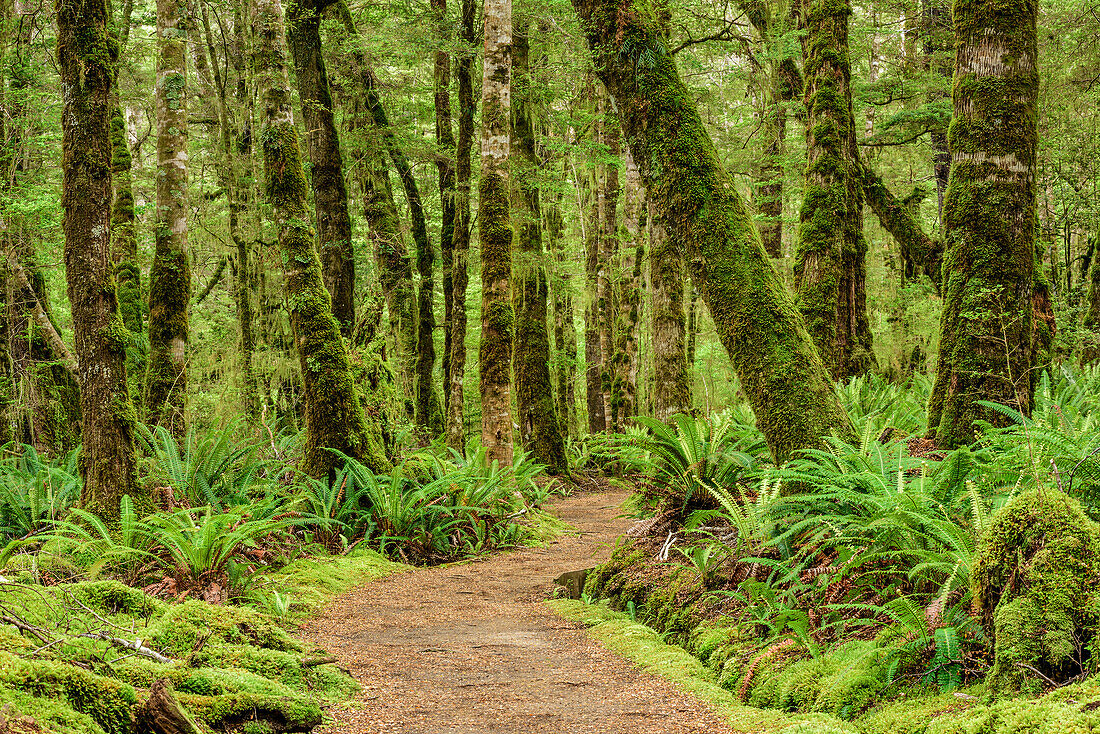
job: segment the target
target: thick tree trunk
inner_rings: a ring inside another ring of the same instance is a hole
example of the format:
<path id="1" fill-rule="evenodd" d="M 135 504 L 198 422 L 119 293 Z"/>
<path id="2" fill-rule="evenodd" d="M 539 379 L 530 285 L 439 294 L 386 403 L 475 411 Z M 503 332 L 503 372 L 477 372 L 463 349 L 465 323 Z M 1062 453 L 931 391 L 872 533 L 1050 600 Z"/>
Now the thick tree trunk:
<path id="1" fill-rule="evenodd" d="M 1038 344 L 1049 324 L 1035 317 L 1035 310 L 1043 311 L 1044 289 L 1036 290 L 1036 175 L 1038 75 L 1036 29 L 1038 3 L 1032 0 L 1009 4 L 985 0 L 956 0 L 953 23 L 957 40 L 953 99 L 954 115 L 949 132 L 952 155 L 951 181 L 944 199 L 944 233 L 946 245 L 943 266 L 944 306 L 937 376 L 930 404 L 929 426 L 940 446 L 948 448 L 973 442 L 976 419 L 1002 426 L 1008 420 L 998 412 L 975 404 L 978 400 L 1010 405 L 1026 415 L 1031 411 Z"/>
<path id="2" fill-rule="evenodd" d="M 652 293 L 651 314 L 655 382 L 654 387 L 654 411 L 656 419 L 667 422 L 673 414 L 690 411 L 692 400 L 685 340 L 684 279 L 683 253 L 670 241 L 660 220 L 656 206 L 652 200 L 648 202 L 650 249 L 649 262 Z"/>
<path id="3" fill-rule="evenodd" d="M 136 416 L 128 391 L 125 365 L 126 347 L 130 337 L 118 312 L 110 258 L 111 170 L 112 151 L 109 134 L 113 62 L 107 30 L 108 12 L 105 0 L 59 1 L 56 6 L 58 35 L 57 60 L 64 89 L 62 116 L 62 190 L 64 254 L 81 393 L 82 437 L 81 471 L 83 480 L 81 503 L 85 509 L 105 519 L 117 518 L 122 495 L 132 495 L 140 509 L 151 509 L 136 493 L 134 439 Z"/>
<path id="4" fill-rule="evenodd" d="M 263 106 L 260 140 L 263 152 L 266 193 L 273 211 L 285 273 L 286 301 L 300 363 L 306 431 L 304 471 L 312 477 L 328 477 L 340 461 L 334 449 L 361 461 L 374 472 L 384 472 L 390 468 L 377 426 L 369 425 L 359 402 L 349 364 L 347 348 L 331 310 L 331 300 L 323 282 L 307 206 L 307 186 L 290 102 L 280 0 L 258 0 L 253 7 L 255 35 L 254 64 L 258 94 Z"/>
<path id="5" fill-rule="evenodd" d="M 471 216 L 470 207 L 471 179 L 471 155 L 474 133 L 474 116 L 476 105 L 473 88 L 473 65 L 475 50 L 475 0 L 462 0 L 461 21 L 462 37 L 466 47 L 457 62 L 457 73 L 459 112 L 458 138 L 456 152 L 455 214 L 452 253 L 452 298 L 450 332 L 450 350 L 445 377 L 447 394 L 446 409 L 446 445 L 464 456 L 465 450 L 465 410 L 464 391 L 466 356 L 466 334 L 467 328 L 466 295 L 468 283 L 468 255 L 470 243 Z"/>
<path id="6" fill-rule="evenodd" d="M 502 467 L 511 466 L 513 454 L 511 403 L 511 360 L 515 318 L 511 295 L 512 261 L 512 230 L 509 201 L 510 110 L 512 22 L 512 0 L 487 0 L 484 4 L 484 65 L 482 93 L 481 160 L 478 215 L 481 246 L 481 275 L 482 297 L 479 366 L 481 405 L 481 438 L 490 464 L 495 461 Z"/>
<path id="7" fill-rule="evenodd" d="M 325 63 L 321 53 L 320 23 L 325 0 L 296 0 L 287 7 L 287 40 L 294 62 L 310 163 L 310 178 L 318 231 L 319 249 L 324 283 L 332 299 L 332 311 L 345 338 L 350 337 L 355 324 L 355 261 L 352 243 L 352 232 L 339 138 L 334 121 L 332 99 Z"/>
<path id="8" fill-rule="evenodd" d="M 866 309 L 866 244 L 863 234 L 863 188 L 852 108 L 848 48 L 848 20 L 851 10 L 849 0 L 803 0 L 802 24 L 806 31 L 804 38 L 807 162 L 795 273 L 800 307 L 819 351 L 835 380 L 869 372 L 875 364 Z"/>
<path id="9" fill-rule="evenodd" d="M 674 247 L 682 248 L 747 395 L 776 461 L 784 462 L 800 449 L 823 446 L 822 437 L 832 432 L 851 439 L 852 429 L 798 310 L 761 243 L 750 214 L 724 168 L 688 91 L 679 75 L 647 0 L 628 0 L 626 7 L 618 0 L 575 0 L 574 6 L 581 17 L 599 75 L 614 96 L 628 141 Z"/>
<path id="10" fill-rule="evenodd" d="M 511 99 L 514 143 L 512 150 L 511 172 L 514 179 L 512 212 L 518 239 L 514 301 L 515 314 L 514 369 L 521 443 L 536 462 L 544 464 L 551 475 L 567 475 L 569 468 L 551 384 L 549 334 L 547 328 L 549 289 L 542 236 L 541 211 L 538 179 L 542 172 L 542 162 L 536 150 L 535 132 L 532 125 L 533 81 L 529 65 L 529 19 L 520 21 L 512 46 L 513 82 Z"/>
<path id="11" fill-rule="evenodd" d="M 155 253 L 150 275 L 149 310 L 149 355 L 146 371 L 144 403 L 149 424 L 162 425 L 181 436 L 186 430 L 184 409 L 187 392 L 186 365 L 191 290 L 190 265 L 187 250 L 188 218 L 187 164 L 188 156 L 186 42 L 189 30 L 183 7 L 175 0 L 157 0 L 158 59 L 155 91 L 157 116 L 157 149 L 158 157 L 156 195 Z"/>

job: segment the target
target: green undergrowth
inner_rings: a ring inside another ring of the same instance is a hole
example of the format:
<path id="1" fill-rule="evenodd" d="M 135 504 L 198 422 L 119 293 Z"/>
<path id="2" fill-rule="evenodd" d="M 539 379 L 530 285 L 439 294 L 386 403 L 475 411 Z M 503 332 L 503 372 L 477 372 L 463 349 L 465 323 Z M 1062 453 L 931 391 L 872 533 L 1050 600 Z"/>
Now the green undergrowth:
<path id="1" fill-rule="evenodd" d="M 10 720 L 31 721 L 43 730 L 79 734 L 131 734 L 139 730 L 135 721 L 153 683 L 162 678 L 170 684 L 183 707 L 204 731 L 306 732 L 322 722 L 322 704 L 348 698 L 358 689 L 353 679 L 327 661 L 322 650 L 308 650 L 270 615 L 248 607 L 216 606 L 194 599 L 171 605 L 115 581 L 98 581 L 45 587 L 8 583 L 0 584 L 0 607 L 4 613 L 0 630 L 0 702 Z M 344 583 L 336 579 L 341 570 L 334 563 L 330 575 L 296 569 L 316 586 L 327 580 L 330 594 Z M 383 572 L 376 558 L 352 557 L 369 569 Z M 141 644 L 143 653 L 116 643 Z"/>
<path id="2" fill-rule="evenodd" d="M 630 614 L 611 610 L 606 601 L 596 604 L 558 598 L 546 603 L 562 617 L 586 625 L 589 634 L 609 649 L 634 662 L 641 670 L 662 676 L 703 701 L 738 731 L 783 734 L 1017 734 L 1021 733 L 1082 734 L 1100 730 L 1100 682 L 1094 678 L 1057 689 L 1043 697 L 1005 699 L 989 705 L 977 703 L 982 693 L 980 685 L 951 693 L 910 693 L 887 700 L 869 699 L 869 705 L 856 716 L 843 718 L 824 713 L 800 713 L 802 706 L 826 708 L 868 686 L 867 665 L 876 642 L 865 641 L 847 645 L 818 657 L 774 656 L 786 662 L 760 665 L 755 672 L 764 690 L 751 692 L 745 703 L 714 668 L 696 657 L 716 637 L 701 629 L 686 648 L 666 643 L 665 636 L 631 619 Z M 770 696 L 780 706 L 766 708 L 756 706 Z"/>

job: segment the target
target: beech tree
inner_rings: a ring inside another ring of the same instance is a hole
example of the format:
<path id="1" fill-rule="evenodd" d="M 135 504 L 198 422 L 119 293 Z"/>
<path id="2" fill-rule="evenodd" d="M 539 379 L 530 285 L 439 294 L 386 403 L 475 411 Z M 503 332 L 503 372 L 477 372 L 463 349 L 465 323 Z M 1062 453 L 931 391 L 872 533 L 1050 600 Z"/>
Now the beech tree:
<path id="1" fill-rule="evenodd" d="M 957 0 L 953 14 L 956 46 L 953 98 L 954 115 L 949 130 L 949 145 L 952 152 L 951 177 L 944 198 L 943 312 L 936 378 L 929 410 L 929 426 L 940 446 L 948 448 L 972 442 L 977 419 L 1002 426 L 1008 419 L 977 401 L 987 401 L 1011 406 L 1025 414 L 1030 414 L 1036 376 L 1051 324 L 1041 317 L 1045 309 L 1036 298 L 1036 192 L 1039 75 L 1036 31 L 1038 2 L 1027 0 L 1009 4 L 992 0 Z"/>
<path id="2" fill-rule="evenodd" d="M 149 307 L 149 355 L 146 373 L 144 402 L 150 424 L 163 424 L 179 436 L 185 431 L 184 408 L 187 388 L 186 365 L 191 289 L 190 266 L 187 247 L 188 205 L 187 172 L 188 152 L 186 46 L 188 34 L 186 8 L 176 0 L 157 0 L 158 61 L 155 93 L 157 114 L 157 211 L 155 227 L 156 250 L 150 276 Z"/>

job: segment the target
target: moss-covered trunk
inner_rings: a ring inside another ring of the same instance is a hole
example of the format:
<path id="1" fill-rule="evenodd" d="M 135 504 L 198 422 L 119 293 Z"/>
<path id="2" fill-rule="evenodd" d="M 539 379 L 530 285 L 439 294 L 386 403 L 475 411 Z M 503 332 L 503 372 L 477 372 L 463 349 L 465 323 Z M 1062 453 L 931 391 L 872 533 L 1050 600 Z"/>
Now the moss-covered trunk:
<path id="1" fill-rule="evenodd" d="M 863 172 L 863 184 L 866 201 L 883 226 L 893 237 L 898 244 L 902 262 L 902 271 L 905 279 L 913 279 L 922 274 L 927 275 L 938 289 L 943 250 L 943 242 L 927 235 L 916 218 L 916 209 L 927 193 L 918 187 L 904 200 L 898 199 L 887 187 L 880 177 L 864 165 Z"/>
<path id="2" fill-rule="evenodd" d="M 557 353 L 557 388 L 555 393 L 558 415 L 563 434 L 567 438 L 576 437 L 578 433 L 576 414 L 576 371 L 578 352 L 578 343 L 576 327 L 574 321 L 574 303 L 571 279 L 563 238 L 564 224 L 560 203 L 556 196 L 552 199 L 546 215 L 546 229 L 549 249 L 554 256 L 554 270 L 551 277 L 551 290 L 554 302 L 554 330 Z"/>
<path id="3" fill-rule="evenodd" d="M 64 255 L 81 394 L 82 438 L 81 473 L 83 478 L 82 507 L 106 519 L 117 518 L 122 495 L 136 495 L 134 437 L 136 414 L 128 392 L 125 363 L 126 347 L 130 337 L 118 311 L 110 252 L 110 218 L 112 201 L 110 124 L 113 62 L 107 27 L 108 15 L 106 0 L 59 0 L 56 6 L 58 35 L 57 60 L 65 91 L 62 113 L 62 190 Z M 138 507 L 149 508 L 141 497 L 135 497 Z"/>
<path id="4" fill-rule="evenodd" d="M 263 153 L 265 189 L 273 212 L 285 274 L 285 297 L 301 369 L 303 409 L 306 426 L 305 457 L 302 469 L 312 477 L 329 476 L 340 460 L 333 449 L 358 459 L 375 472 L 387 471 L 390 466 L 384 452 L 379 428 L 368 424 L 356 393 L 345 343 L 331 309 L 331 299 L 324 285 L 307 206 L 308 187 L 303 171 L 297 133 L 291 108 L 280 0 L 259 0 L 253 7 L 253 26 L 255 30 L 254 64 L 258 95 L 263 107 L 259 140 Z"/>
<path id="5" fill-rule="evenodd" d="M 613 372 L 612 395 L 615 406 L 613 432 L 623 433 L 627 420 L 638 414 L 638 326 L 641 314 L 641 264 L 644 259 L 645 232 L 644 227 L 645 192 L 640 173 L 628 146 L 623 152 L 625 178 L 623 220 L 626 236 L 621 244 L 620 255 L 617 265 L 614 341 L 614 353 L 610 362 Z"/>
<path id="6" fill-rule="evenodd" d="M 436 163 L 438 175 L 441 206 L 440 248 L 441 262 L 441 276 L 444 306 L 443 330 L 444 340 L 441 364 L 444 383 L 441 430 L 445 428 L 447 405 L 451 391 L 447 387 L 451 347 L 453 310 L 453 250 L 455 207 L 455 163 L 454 158 L 456 144 L 453 131 L 450 95 L 450 78 L 451 56 L 446 49 L 452 42 L 447 16 L 446 0 L 431 0 L 431 6 L 440 46 L 434 54 L 433 85 L 433 96 L 435 115 L 435 133 L 439 154 Z"/>
<path id="7" fill-rule="evenodd" d="M 1010 405 L 1026 415 L 1031 411 L 1038 325 L 1034 312 L 1036 289 L 1036 176 L 1038 76 L 1036 30 L 1038 2 L 1030 0 L 1009 4 L 988 0 L 957 0 L 954 15 L 956 55 L 953 95 L 954 116 L 949 131 L 952 160 L 951 180 L 944 199 L 943 309 L 936 380 L 930 404 L 929 428 L 939 445 L 948 448 L 972 442 L 977 419 L 1001 425 L 1008 420 L 996 411 L 975 404 L 980 400 Z"/>
<path id="8" fill-rule="evenodd" d="M 476 103 L 473 88 L 473 67 L 476 37 L 475 22 L 475 4 L 473 0 L 462 0 L 461 19 L 461 33 L 465 46 L 456 64 L 459 110 L 459 119 L 455 166 L 455 214 L 452 238 L 452 299 L 450 328 L 450 353 L 445 374 L 446 404 L 446 445 L 459 453 L 465 454 L 465 408 L 464 393 L 467 325 L 466 296 L 468 281 L 468 257 L 471 234 L 470 194 L 471 190 L 471 155 L 474 133 L 474 118 Z"/>
<path id="9" fill-rule="evenodd" d="M 600 253 L 599 248 L 601 219 L 599 215 L 596 174 L 594 170 L 583 178 L 579 178 L 578 185 L 581 191 L 581 216 L 585 217 L 584 244 L 586 297 L 584 319 L 585 382 L 588 432 L 592 434 L 606 431 L 607 412 L 602 387 L 603 358 L 600 339 L 600 324 L 597 297 Z"/>
<path id="10" fill-rule="evenodd" d="M 652 346 L 655 378 L 653 398 L 655 418 L 667 422 L 672 415 L 690 410 L 692 401 L 685 337 L 686 326 L 684 306 L 684 272 L 683 253 L 669 239 L 661 222 L 654 202 L 650 199 L 647 203 L 650 246 L 649 259 L 649 275 L 652 292 L 651 313 Z"/>
<path id="11" fill-rule="evenodd" d="M 945 86 L 952 73 L 951 54 L 954 40 L 951 25 L 951 0 L 921 0 L 921 25 L 920 32 L 923 42 L 923 65 L 926 70 L 944 79 Z M 949 183 L 953 153 L 949 150 L 948 131 L 943 127 L 935 127 L 930 134 L 933 151 L 933 174 L 936 184 L 938 221 L 942 222 L 946 191 Z M 929 94 L 928 102 L 933 104 L 946 99 L 949 93 L 944 89 L 935 89 Z"/>
<path id="12" fill-rule="evenodd" d="M 512 121 L 514 142 L 511 158 L 511 174 L 514 180 L 512 213 L 518 240 L 516 249 L 514 305 L 515 313 L 515 333 L 513 361 L 520 441 L 536 462 L 546 465 L 549 475 L 568 474 L 568 463 L 551 384 L 549 335 L 547 325 L 549 290 L 543 242 L 539 182 L 543 164 L 536 148 L 535 133 L 532 122 L 534 102 L 533 80 L 529 64 L 529 19 L 523 18 L 517 25 L 512 47 Z"/>
<path id="13" fill-rule="evenodd" d="M 145 380 L 144 406 L 149 424 L 165 426 L 178 435 L 185 433 L 186 364 L 191 290 L 190 265 L 187 249 L 188 219 L 187 163 L 188 157 L 186 42 L 188 34 L 186 7 L 178 0 L 157 0 L 158 59 L 155 90 L 157 129 L 157 166 L 155 240 L 155 253 L 150 275 L 149 306 L 149 351 Z"/>
<path id="14" fill-rule="evenodd" d="M 306 137 L 306 146 L 310 163 L 310 179 L 313 196 L 323 280 L 332 300 L 332 311 L 340 325 L 342 336 L 349 338 L 355 323 L 355 260 L 352 242 L 352 231 L 339 137 L 335 124 L 333 104 L 325 62 L 321 52 L 320 17 L 327 0 L 296 0 L 287 7 L 287 42 L 293 57 Z"/>
<path id="15" fill-rule="evenodd" d="M 745 203 L 740 199 L 705 129 L 691 94 L 681 79 L 647 0 L 575 0 L 574 6 L 581 17 L 599 75 L 614 96 L 628 141 L 674 247 L 683 248 L 694 281 L 698 284 L 776 461 L 785 461 L 800 449 L 821 446 L 823 435 L 834 433 L 851 438 L 851 425 L 836 396 L 832 382 L 813 345 L 801 314 L 763 247 Z"/>
<path id="16" fill-rule="evenodd" d="M 804 29 L 805 87 L 807 160 L 795 268 L 795 278 L 800 306 L 819 352 L 834 378 L 840 379 L 865 373 L 875 366 L 866 307 L 866 244 L 863 234 L 863 188 L 852 106 L 848 44 L 848 21 L 851 10 L 850 0 L 803 0 L 801 21 Z"/>
<path id="17" fill-rule="evenodd" d="M 512 465 L 513 447 L 511 405 L 511 364 L 514 329 L 514 312 L 511 295 L 513 234 L 510 211 L 509 189 L 511 53 L 512 33 L 511 0 L 487 0 L 484 4 L 484 24 L 481 147 L 478 218 L 481 247 L 481 277 L 482 297 L 479 366 L 481 409 L 481 438 L 489 463 L 496 462 L 503 467 Z"/>
<path id="18" fill-rule="evenodd" d="M 616 306 L 616 283 L 619 275 L 614 267 L 619 255 L 619 201 L 621 192 L 619 166 L 622 145 L 619 121 L 612 106 L 609 92 L 601 85 L 597 85 L 597 114 L 600 120 L 596 142 L 600 144 L 604 158 L 597 167 L 598 174 L 596 202 L 598 212 L 596 282 L 596 311 L 601 359 L 600 386 L 604 408 L 604 431 L 617 432 L 621 426 L 620 407 L 613 390 L 614 376 L 614 334 Z"/>

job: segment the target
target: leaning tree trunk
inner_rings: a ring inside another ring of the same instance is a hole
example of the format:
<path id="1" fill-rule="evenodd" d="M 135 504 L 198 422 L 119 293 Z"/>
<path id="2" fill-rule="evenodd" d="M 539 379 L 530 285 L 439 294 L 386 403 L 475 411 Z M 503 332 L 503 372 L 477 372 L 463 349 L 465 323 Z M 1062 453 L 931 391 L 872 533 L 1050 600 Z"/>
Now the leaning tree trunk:
<path id="1" fill-rule="evenodd" d="M 339 138 L 333 117 L 334 111 L 326 67 L 321 51 L 320 23 L 325 0 L 295 0 L 289 7 L 287 15 L 287 40 L 294 62 L 310 163 L 310 178 L 313 195 L 323 279 L 332 299 L 332 313 L 339 323 L 342 335 L 349 338 L 355 323 L 355 261 L 352 243 L 352 232 Z"/>
<path id="2" fill-rule="evenodd" d="M 465 414 L 464 391 L 466 352 L 465 338 L 467 329 L 466 294 L 468 283 L 468 258 L 471 222 L 470 203 L 471 179 L 471 154 L 474 132 L 474 117 L 476 106 L 473 88 L 473 68 L 475 36 L 475 0 L 462 0 L 461 20 L 462 36 L 466 46 L 458 60 L 456 70 L 458 86 L 459 118 L 455 168 L 455 214 L 452 250 L 452 298 L 450 328 L 450 351 L 445 375 L 446 403 L 446 445 L 461 454 L 465 454 Z"/>
<path id="3" fill-rule="evenodd" d="M 957 0 L 954 13 L 956 56 L 953 95 L 954 116 L 949 129 L 952 175 L 944 200 L 943 310 L 937 375 L 930 404 L 929 426 L 940 446 L 948 448 L 973 442 L 976 420 L 1004 426 L 1008 418 L 976 401 L 1000 402 L 1027 414 L 1031 413 L 1037 346 L 1047 325 L 1035 317 L 1036 297 L 1036 267 L 1036 176 L 1038 74 L 1036 28 L 1038 2 L 1030 0 L 1009 4 L 988 0 Z"/>
<path id="4" fill-rule="evenodd" d="M 157 0 L 158 63 L 155 91 L 157 115 L 157 159 L 155 253 L 150 275 L 149 310 L 149 353 L 146 371 L 144 403 L 149 424 L 162 425 L 181 436 L 186 429 L 184 411 L 187 388 L 186 365 L 191 288 L 189 259 L 187 252 L 188 216 L 187 171 L 187 106 L 186 57 L 187 22 L 182 5 L 175 0 Z"/>
<path id="5" fill-rule="evenodd" d="M 667 423 L 673 414 L 689 411 L 692 404 L 685 336 L 686 324 L 684 306 L 684 269 L 682 252 L 671 243 L 659 218 L 654 203 L 651 199 L 648 203 L 649 213 L 650 247 L 649 264 L 652 293 L 651 312 L 652 345 L 654 364 L 654 414 L 657 419 Z"/>
<path id="6" fill-rule="evenodd" d="M 258 0 L 253 8 L 255 35 L 254 62 L 258 95 L 264 107 L 259 139 L 262 145 L 266 193 L 273 212 L 284 268 L 285 293 L 295 345 L 299 356 L 306 431 L 304 471 L 312 477 L 329 477 L 341 460 L 335 450 L 362 461 L 371 471 L 382 472 L 391 468 L 381 443 L 381 430 L 367 423 L 357 395 L 349 363 L 347 348 L 331 310 L 331 299 L 324 285 L 307 206 L 308 186 L 303 171 L 297 133 L 294 123 L 286 67 L 286 54 L 280 0 Z"/>
<path id="7" fill-rule="evenodd" d="M 848 49 L 848 19 L 851 12 L 850 0 L 803 0 L 805 83 L 807 162 L 795 268 L 799 303 L 819 352 L 836 380 L 862 374 L 872 369 L 875 363 L 866 308 L 866 244 L 863 234 L 863 188 L 852 106 Z"/>
<path id="8" fill-rule="evenodd" d="M 511 365 L 514 319 L 511 293 L 512 261 L 512 230 L 509 199 L 510 109 L 512 21 L 512 0 L 487 0 L 484 4 L 484 62 L 482 94 L 481 155 L 478 214 L 481 245 L 481 276 L 482 296 L 479 365 L 481 405 L 481 437 L 490 465 L 495 461 L 502 467 L 511 466 L 513 454 L 511 403 Z"/>
<path id="9" fill-rule="evenodd" d="M 544 464 L 551 475 L 568 474 L 568 462 L 551 384 L 549 335 L 547 325 L 549 289 L 542 235 L 539 178 L 542 173 L 542 162 L 536 150 L 535 132 L 532 125 L 533 81 L 529 65 L 529 20 L 520 22 L 512 47 L 513 72 L 512 113 L 514 142 L 511 172 L 517 184 L 513 187 L 514 219 L 518 239 L 516 271 L 514 369 L 521 443 L 536 462 Z"/>
<path id="10" fill-rule="evenodd" d="M 823 436 L 832 432 L 851 439 L 852 426 L 837 398 L 832 382 L 814 347 L 802 317 L 760 241 L 745 203 L 741 200 L 708 135 L 690 93 L 680 77 L 647 0 L 573 0 L 583 23 L 597 71 L 615 98 L 626 136 L 673 246 L 682 248 L 741 382 L 776 461 L 784 462 L 800 449 L 823 446 Z"/>
<path id="11" fill-rule="evenodd" d="M 122 495 L 136 496 L 134 434 L 136 415 L 128 390 L 125 365 L 126 349 L 130 336 L 119 315 L 112 272 L 109 226 L 112 200 L 111 169 L 112 150 L 109 134 L 113 62 L 107 29 L 108 13 L 106 0 L 59 0 L 56 7 L 58 36 L 57 53 L 61 82 L 66 91 L 62 108 L 62 190 L 64 255 L 78 369 L 82 420 L 81 503 L 85 509 L 105 519 L 117 518 Z M 136 498 L 138 508 L 152 509 L 143 498 Z"/>

